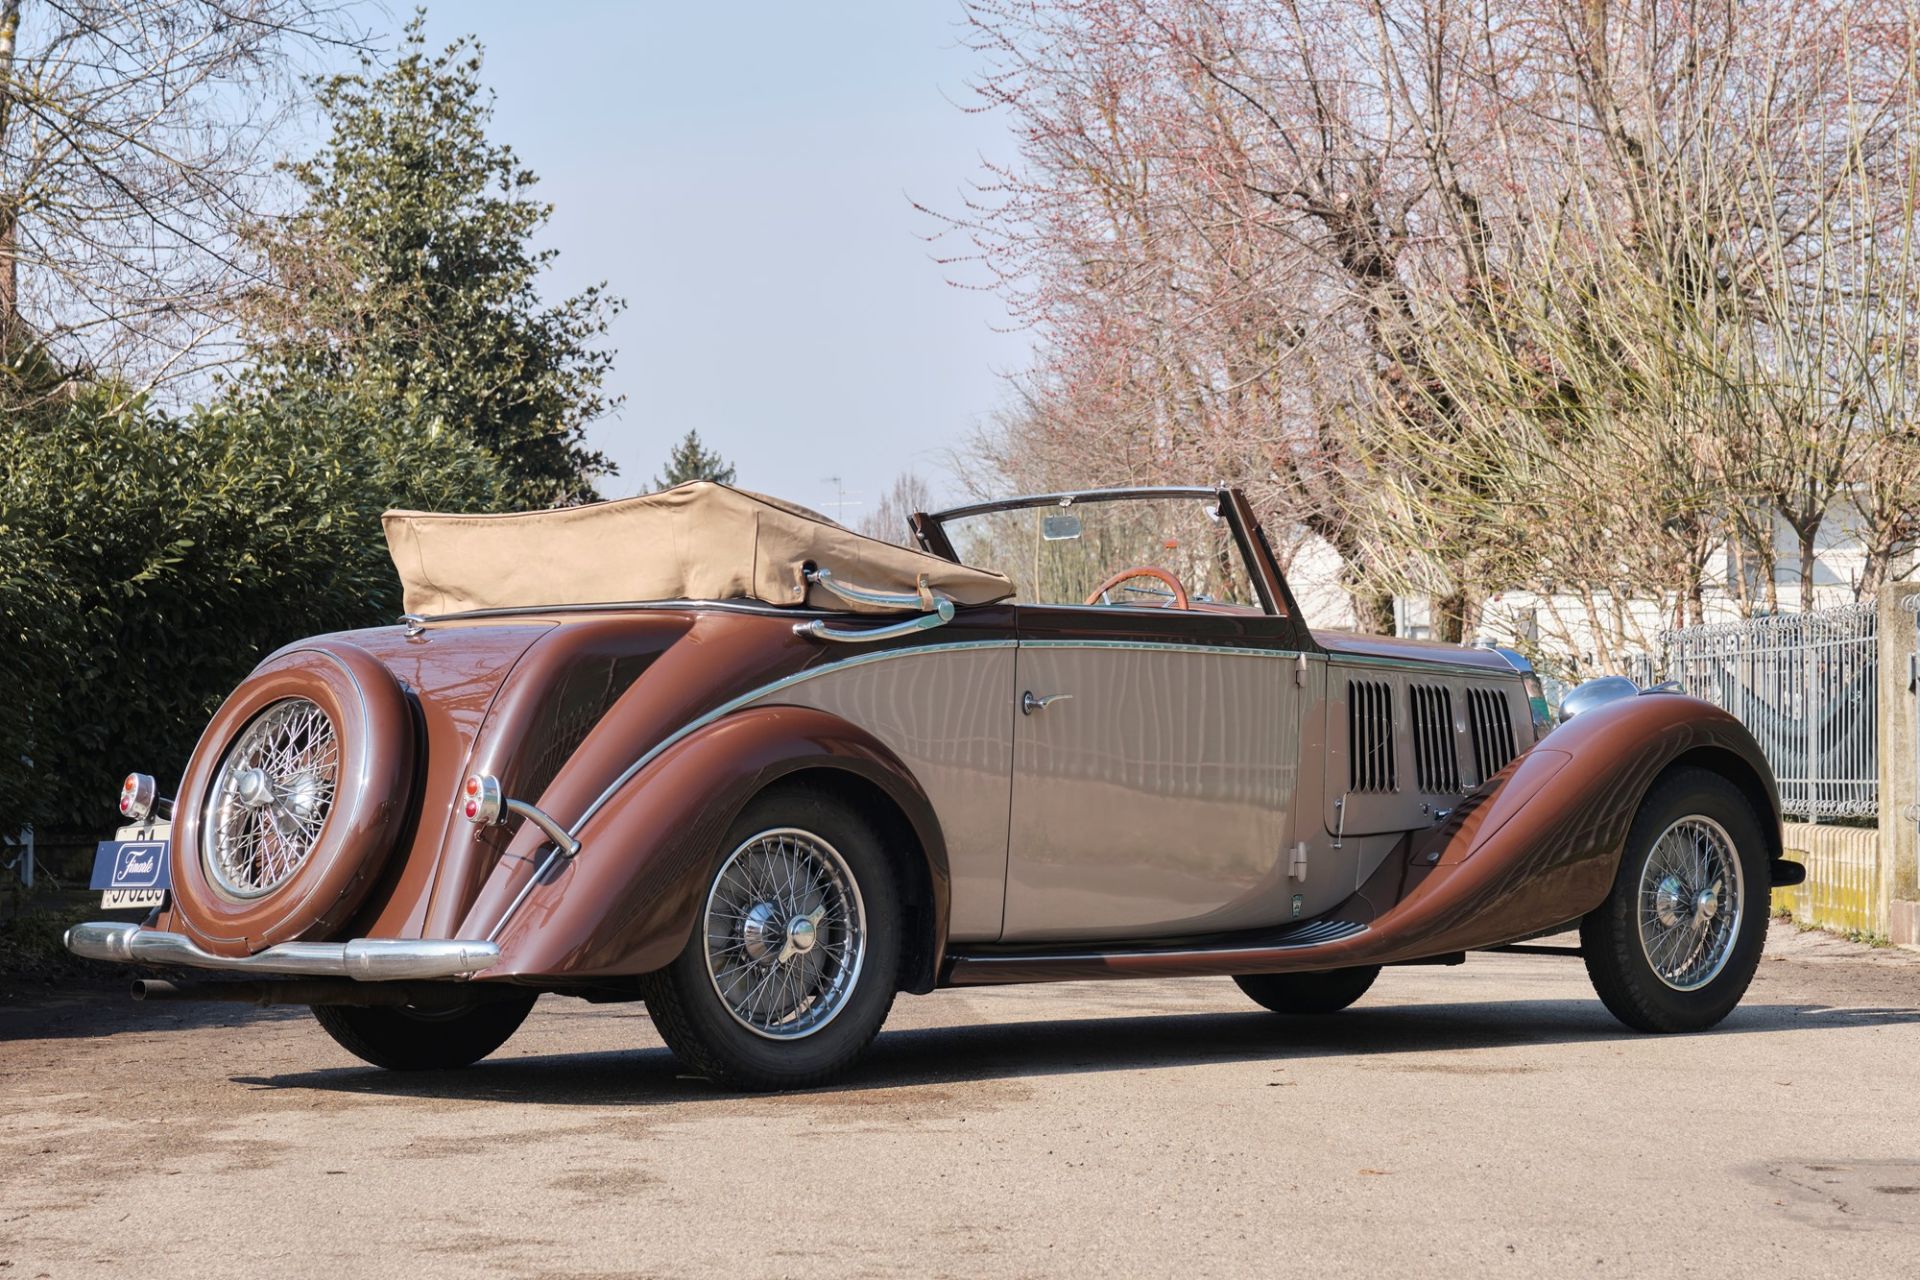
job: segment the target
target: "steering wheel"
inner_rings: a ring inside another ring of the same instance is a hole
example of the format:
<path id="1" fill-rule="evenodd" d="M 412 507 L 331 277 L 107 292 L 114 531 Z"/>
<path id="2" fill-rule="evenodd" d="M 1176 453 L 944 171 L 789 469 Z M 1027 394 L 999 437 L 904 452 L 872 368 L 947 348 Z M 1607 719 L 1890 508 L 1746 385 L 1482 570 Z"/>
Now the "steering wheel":
<path id="1" fill-rule="evenodd" d="M 1100 603 L 1111 590 L 1120 584 L 1135 578 L 1152 578 L 1161 582 L 1171 589 L 1173 599 L 1172 607 L 1184 610 L 1189 609 L 1189 596 L 1177 577 L 1167 570 L 1152 566 L 1136 566 L 1116 573 L 1109 577 L 1090 593 L 1083 604 L 1090 605 Z"/>

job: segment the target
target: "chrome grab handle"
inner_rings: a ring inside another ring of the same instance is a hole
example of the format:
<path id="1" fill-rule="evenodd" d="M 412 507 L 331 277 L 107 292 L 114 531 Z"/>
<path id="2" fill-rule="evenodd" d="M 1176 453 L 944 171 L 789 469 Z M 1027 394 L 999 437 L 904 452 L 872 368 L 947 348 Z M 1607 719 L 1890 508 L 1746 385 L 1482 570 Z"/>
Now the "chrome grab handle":
<path id="1" fill-rule="evenodd" d="M 891 639 L 938 627 L 950 621 L 954 615 L 954 607 L 950 600 L 939 598 L 934 611 L 896 623 L 875 628 L 854 630 L 837 629 L 823 619 L 817 619 L 795 624 L 795 633 L 806 637 L 848 643 L 871 642 Z"/>
<path id="2" fill-rule="evenodd" d="M 817 619 L 795 624 L 794 631 L 799 636 L 844 643 L 867 643 L 897 638 L 937 627 L 951 621 L 956 612 L 952 600 L 929 591 L 918 593 L 879 592 L 840 581 L 826 568 L 810 567 L 804 571 L 805 581 L 822 587 L 850 603 L 873 605 L 888 608 L 914 608 L 922 610 L 920 616 L 879 627 L 863 629 L 837 628 L 825 620 Z"/>
<path id="3" fill-rule="evenodd" d="M 1024 715 L 1031 715 L 1055 703 L 1072 699 L 1074 695 L 1068 694 L 1056 694 L 1044 696 L 1036 696 L 1031 690 L 1023 692 L 1021 703 L 1021 710 Z"/>

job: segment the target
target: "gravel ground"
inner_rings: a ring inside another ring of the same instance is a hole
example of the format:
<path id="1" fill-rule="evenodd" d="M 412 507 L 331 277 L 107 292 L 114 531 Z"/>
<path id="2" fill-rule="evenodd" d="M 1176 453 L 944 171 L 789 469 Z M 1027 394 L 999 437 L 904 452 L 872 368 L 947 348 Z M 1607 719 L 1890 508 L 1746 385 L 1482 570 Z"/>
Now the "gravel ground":
<path id="1" fill-rule="evenodd" d="M 902 998 L 870 1061 L 839 1089 L 784 1096 L 727 1096 L 680 1074 L 640 1009 L 548 998 L 500 1055 L 466 1072 L 407 1077 L 362 1068 L 301 1013 L 216 1006 L 139 1006 L 101 991 L 0 1007 L 0 1276 L 533 1276 L 1415 1275 L 1912 1276 L 1920 1229 L 1920 957 L 1777 927 L 1748 1002 L 1715 1034 L 1657 1039 L 1625 1034 L 1597 1004 L 1577 960 L 1475 955 L 1464 968 L 1389 970 L 1360 1006 L 1328 1019 L 1287 1020 L 1258 1011 L 1226 980 L 1070 984 Z"/>

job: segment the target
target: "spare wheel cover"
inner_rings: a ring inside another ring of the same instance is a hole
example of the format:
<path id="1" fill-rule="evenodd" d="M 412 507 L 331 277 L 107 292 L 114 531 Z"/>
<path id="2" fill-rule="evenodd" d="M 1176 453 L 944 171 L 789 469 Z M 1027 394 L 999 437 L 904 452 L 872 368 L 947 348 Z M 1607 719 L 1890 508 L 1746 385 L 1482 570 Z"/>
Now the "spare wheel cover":
<path id="1" fill-rule="evenodd" d="M 182 784 L 172 829 L 174 901 L 180 923 L 201 945 L 221 955 L 243 955 L 280 942 L 324 938 L 360 904 L 390 853 L 407 815 L 416 751 L 414 721 L 403 689 L 384 665 L 361 649 L 338 643 L 326 648 L 303 648 L 277 654 L 255 670 L 218 710 L 198 744 Z"/>

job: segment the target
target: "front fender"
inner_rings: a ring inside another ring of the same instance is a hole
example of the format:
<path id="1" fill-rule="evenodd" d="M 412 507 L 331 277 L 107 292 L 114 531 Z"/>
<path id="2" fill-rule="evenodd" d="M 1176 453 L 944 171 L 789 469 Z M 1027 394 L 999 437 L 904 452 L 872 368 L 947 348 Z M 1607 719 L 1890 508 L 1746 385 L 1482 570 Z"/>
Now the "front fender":
<path id="1" fill-rule="evenodd" d="M 1539 745 L 1516 759 L 1479 794 L 1468 798 L 1446 824 L 1413 838 L 1407 870 L 1416 882 L 1376 921 L 1375 932 L 1391 936 L 1395 955 L 1426 954 L 1485 946 L 1533 934 L 1576 919 L 1601 904 L 1614 881 L 1628 831 L 1651 785 L 1669 767 L 1693 764 L 1726 776 L 1748 796 L 1770 841 L 1769 857 L 1780 856 L 1780 812 L 1773 774 L 1751 733 L 1726 711 L 1697 698 L 1665 693 L 1624 699 L 1587 712 L 1556 729 Z"/>
<path id="2" fill-rule="evenodd" d="M 501 962 L 478 977 L 587 979 L 647 973 L 666 966 L 685 947 L 727 830 L 755 795 L 786 776 L 825 769 L 866 781 L 888 796 L 914 831 L 929 874 L 934 956 L 944 948 L 950 896 L 946 854 L 935 812 L 922 788 L 902 762 L 870 733 L 839 717 L 810 708 L 776 706 L 745 709 L 722 718 L 676 744 L 621 786 L 578 833 L 582 851 L 547 882 L 534 887 L 499 936 Z M 494 874 L 525 879 L 524 863 L 505 859 Z M 482 936 L 495 922 L 468 918 L 463 936 Z M 480 903 L 500 902 L 508 886 L 496 884 Z"/>

